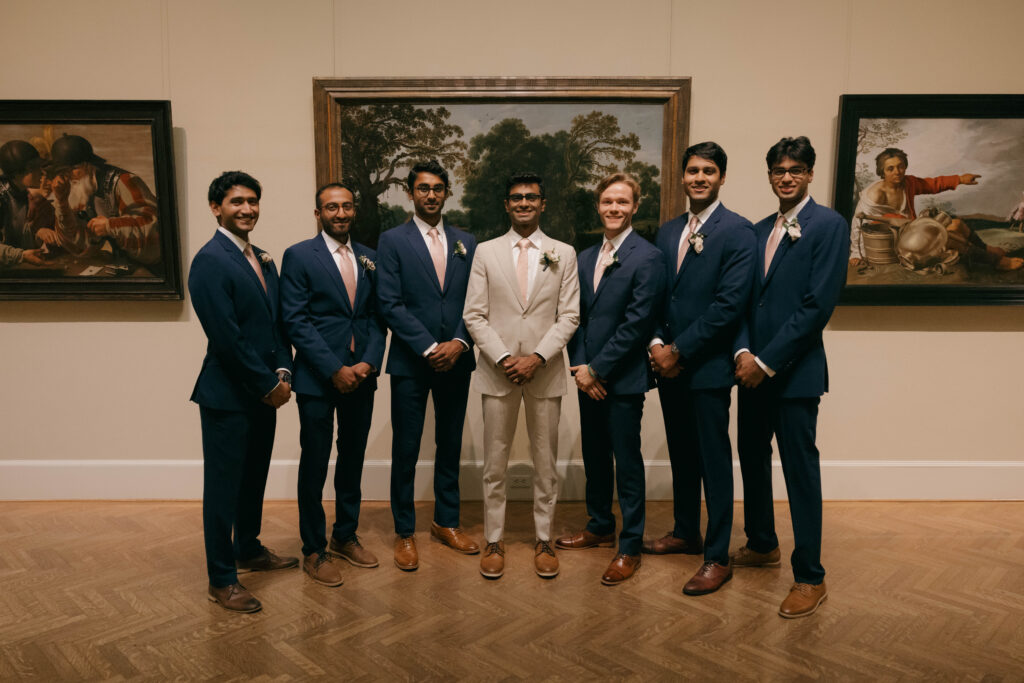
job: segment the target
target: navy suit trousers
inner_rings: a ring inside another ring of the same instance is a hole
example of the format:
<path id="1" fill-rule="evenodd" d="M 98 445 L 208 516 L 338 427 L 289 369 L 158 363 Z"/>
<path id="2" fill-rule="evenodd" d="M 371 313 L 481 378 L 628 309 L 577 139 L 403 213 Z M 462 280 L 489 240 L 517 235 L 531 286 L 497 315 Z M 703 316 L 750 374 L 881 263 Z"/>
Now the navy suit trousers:
<path id="1" fill-rule="evenodd" d="M 368 434 L 371 424 L 375 386 L 365 383 L 352 392 L 345 394 L 334 391 L 327 397 L 299 394 L 297 398 L 300 421 L 300 440 L 301 450 L 298 480 L 299 523 L 303 555 L 326 551 L 326 519 L 322 503 L 322 495 L 330 459 L 336 414 L 337 424 L 337 456 L 334 479 L 335 499 L 335 520 L 332 535 L 342 544 L 356 535 L 361 499 L 361 479 Z"/>
<path id="2" fill-rule="evenodd" d="M 225 411 L 200 406 L 204 467 L 203 513 L 204 535 L 209 583 L 217 588 L 237 583 L 236 560 L 250 559 L 260 554 L 261 545 L 258 539 L 261 527 L 263 500 L 276 427 L 276 410 L 260 403 L 247 411 Z"/>
<path id="3" fill-rule="evenodd" d="M 471 373 L 454 371 L 436 372 L 424 377 L 390 375 L 393 435 L 390 495 L 396 533 L 401 536 L 411 536 L 415 530 L 414 483 L 424 424 L 428 393 L 433 399 L 435 422 L 434 494 L 435 500 L 434 522 L 443 527 L 460 527 L 459 475 L 462 440 L 470 383 Z"/>
<path id="4" fill-rule="evenodd" d="M 640 433 L 645 394 L 611 394 L 597 402 L 582 392 L 578 392 L 581 418 L 581 441 L 586 480 L 586 505 L 589 518 L 586 528 L 594 534 L 609 534 L 615 531 L 615 521 L 612 511 L 613 491 L 616 485 L 622 519 L 622 529 L 619 538 L 619 552 L 630 555 L 640 554 L 645 521 L 645 475 Z"/>
<path id="5" fill-rule="evenodd" d="M 748 547 L 757 552 L 767 552 L 778 546 L 774 520 L 771 468 L 771 437 L 776 436 L 785 479 L 794 533 L 794 548 L 791 559 L 795 581 L 816 585 L 822 583 L 826 572 L 821 564 L 822 501 L 819 453 L 815 443 L 819 398 L 781 398 L 775 393 L 761 389 L 751 390 L 740 388 L 738 405 L 738 447 L 744 490 L 744 524 Z"/>

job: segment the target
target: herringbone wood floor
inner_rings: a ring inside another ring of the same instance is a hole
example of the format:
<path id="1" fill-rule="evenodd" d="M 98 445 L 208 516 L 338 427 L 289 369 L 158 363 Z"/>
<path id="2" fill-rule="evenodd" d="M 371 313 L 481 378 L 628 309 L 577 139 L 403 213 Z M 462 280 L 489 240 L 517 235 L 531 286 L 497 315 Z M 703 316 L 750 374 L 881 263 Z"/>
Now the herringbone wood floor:
<path id="1" fill-rule="evenodd" d="M 788 622 L 775 613 L 791 582 L 790 568 L 737 570 L 734 580 L 717 593 L 692 599 L 679 589 L 700 563 L 695 556 L 646 557 L 640 573 L 627 584 L 609 589 L 598 582 L 613 550 L 560 551 L 562 574 L 550 581 L 533 574 L 530 503 L 511 503 L 506 577 L 488 582 L 477 573 L 478 556 L 461 556 L 418 534 L 421 564 L 417 573 L 402 573 L 391 564 L 391 517 L 386 503 L 364 504 L 361 532 L 365 545 L 381 556 L 381 568 L 367 570 L 344 566 L 345 585 L 336 589 L 319 587 L 297 570 L 242 577 L 265 606 L 259 615 L 233 615 L 206 601 L 200 505 L 196 503 L 0 503 L 0 680 L 297 680 L 321 677 L 339 680 L 521 680 L 637 679 L 1024 680 L 1024 503 L 827 503 L 824 554 L 830 597 L 815 616 Z M 293 501 L 267 503 L 262 540 L 277 551 L 298 554 L 297 513 Z M 659 535 L 671 526 L 671 505 L 659 502 L 648 505 L 648 534 Z M 573 529 L 584 520 L 582 503 L 559 504 L 558 531 Z M 481 534 L 481 503 L 464 505 L 464 524 L 478 539 Z M 784 558 L 793 546 L 785 504 L 776 507 Z M 733 543 L 741 542 L 741 507 L 738 503 Z M 431 507 L 418 508 L 420 529 L 429 523 Z"/>

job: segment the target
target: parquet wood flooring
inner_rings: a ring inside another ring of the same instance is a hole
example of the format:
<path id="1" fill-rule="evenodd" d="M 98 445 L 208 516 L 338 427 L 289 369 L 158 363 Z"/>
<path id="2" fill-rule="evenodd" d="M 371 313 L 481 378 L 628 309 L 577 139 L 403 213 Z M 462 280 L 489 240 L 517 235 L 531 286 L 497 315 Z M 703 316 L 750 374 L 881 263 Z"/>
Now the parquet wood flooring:
<path id="1" fill-rule="evenodd" d="M 0 681 L 201 680 L 615 680 L 1024 680 L 1024 503 L 826 503 L 824 556 L 830 596 L 816 615 L 788 622 L 775 614 L 792 581 L 788 560 L 792 539 L 785 503 L 775 506 L 784 559 L 782 569 L 737 569 L 733 580 L 716 594 L 684 597 L 680 587 L 701 563 L 698 556 L 647 557 L 637 576 L 621 587 L 603 587 L 598 580 L 614 550 L 560 551 L 561 576 L 546 581 L 533 574 L 531 503 L 510 503 L 506 575 L 488 582 L 478 574 L 479 556 L 462 556 L 417 533 L 421 569 L 405 574 L 391 564 L 391 515 L 386 503 L 364 503 L 360 536 L 382 561 L 379 569 L 357 569 L 342 562 L 345 584 L 336 590 L 315 585 L 300 570 L 244 575 L 242 581 L 264 602 L 261 614 L 231 615 L 207 601 L 199 502 L 0 502 Z M 267 503 L 262 540 L 280 553 L 299 554 L 295 502 Z M 660 535 L 671 526 L 671 503 L 648 504 L 648 536 Z M 560 503 L 555 530 L 571 531 L 585 520 L 582 503 Z M 482 503 L 464 504 L 463 522 L 478 540 L 482 532 Z M 429 525 L 431 505 L 418 505 L 418 527 Z M 742 542 L 742 506 L 738 503 L 733 543 Z"/>

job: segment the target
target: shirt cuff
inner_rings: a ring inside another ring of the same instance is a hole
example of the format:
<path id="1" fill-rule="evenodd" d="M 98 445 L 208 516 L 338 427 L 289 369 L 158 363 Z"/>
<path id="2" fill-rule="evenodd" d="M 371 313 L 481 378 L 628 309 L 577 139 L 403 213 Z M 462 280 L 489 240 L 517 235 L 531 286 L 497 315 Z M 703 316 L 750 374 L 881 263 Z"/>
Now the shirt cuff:
<path id="1" fill-rule="evenodd" d="M 429 356 L 438 345 L 435 341 L 421 354 L 424 358 L 425 357 Z"/>
<path id="2" fill-rule="evenodd" d="M 506 352 L 498 358 L 495 362 L 495 365 L 499 365 L 500 366 L 503 360 L 510 357 L 512 355 L 508 352 Z"/>
<path id="3" fill-rule="evenodd" d="M 650 341 L 648 345 L 648 349 L 649 349 L 654 346 L 659 344 L 664 346 L 664 342 L 660 337 L 656 337 Z"/>
<path id="4" fill-rule="evenodd" d="M 735 352 L 733 358 L 734 360 L 744 353 L 748 353 L 750 352 L 748 348 L 741 348 Z"/>
<path id="5" fill-rule="evenodd" d="M 757 364 L 766 374 L 769 378 L 774 377 L 776 373 L 755 355 L 754 359 Z"/>
<path id="6" fill-rule="evenodd" d="M 267 398 L 273 394 L 276 390 L 282 383 L 280 379 L 278 382 L 272 390 L 263 396 L 263 398 Z"/>
<path id="7" fill-rule="evenodd" d="M 454 341 L 458 341 L 459 342 L 463 345 L 464 349 L 464 351 L 468 351 L 470 348 L 468 342 L 460 338 L 454 338 Z"/>

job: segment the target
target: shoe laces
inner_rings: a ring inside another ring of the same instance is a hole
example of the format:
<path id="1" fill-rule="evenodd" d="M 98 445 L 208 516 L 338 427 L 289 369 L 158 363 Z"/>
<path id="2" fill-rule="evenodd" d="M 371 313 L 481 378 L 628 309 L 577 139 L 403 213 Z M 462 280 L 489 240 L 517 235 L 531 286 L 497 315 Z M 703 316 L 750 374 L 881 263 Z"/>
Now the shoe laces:
<path id="1" fill-rule="evenodd" d="M 351 543 L 356 547 L 358 548 L 362 548 L 362 546 L 357 535 L 353 535 L 349 541 Z"/>
<path id="2" fill-rule="evenodd" d="M 800 592 L 801 594 L 808 595 L 812 593 L 818 587 L 813 585 L 805 583 L 794 583 L 791 589 L 791 592 L 794 591 Z"/>
<path id="3" fill-rule="evenodd" d="M 698 574 L 705 577 L 709 577 L 714 570 L 716 563 L 710 562 L 704 562 L 698 571 Z"/>
<path id="4" fill-rule="evenodd" d="M 487 544 L 485 551 L 485 555 L 497 554 L 503 557 L 505 553 L 499 542 L 492 542 Z"/>
<path id="5" fill-rule="evenodd" d="M 403 549 L 410 549 L 413 545 L 413 540 L 411 536 L 407 537 L 400 537 L 400 543 Z"/>
<path id="6" fill-rule="evenodd" d="M 536 549 L 535 554 L 538 555 L 544 553 L 554 556 L 556 556 L 548 541 L 544 540 L 538 540 Z"/>
<path id="7" fill-rule="evenodd" d="M 324 552 L 320 552 L 314 564 L 314 569 L 319 569 L 323 564 L 330 563 L 330 556 Z"/>

